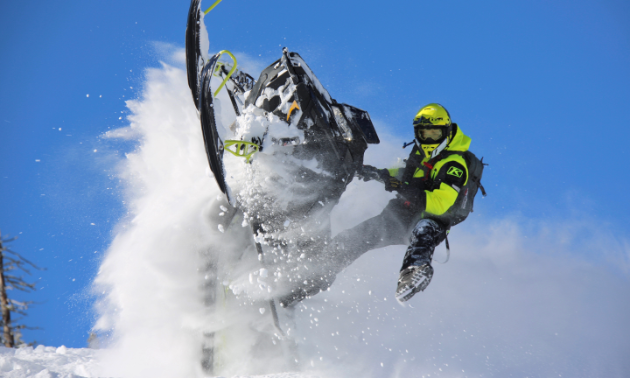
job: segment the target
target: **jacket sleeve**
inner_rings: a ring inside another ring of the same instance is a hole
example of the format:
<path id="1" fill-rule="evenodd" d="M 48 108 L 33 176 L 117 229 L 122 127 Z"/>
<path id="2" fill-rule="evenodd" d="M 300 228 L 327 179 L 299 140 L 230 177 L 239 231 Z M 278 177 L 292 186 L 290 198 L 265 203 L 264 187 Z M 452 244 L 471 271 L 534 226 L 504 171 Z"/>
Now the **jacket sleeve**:
<path id="1" fill-rule="evenodd" d="M 460 162 L 452 161 L 443 165 L 435 176 L 433 190 L 426 190 L 426 212 L 435 215 L 442 215 L 448 211 L 454 204 L 461 189 L 467 181 L 467 170 Z"/>

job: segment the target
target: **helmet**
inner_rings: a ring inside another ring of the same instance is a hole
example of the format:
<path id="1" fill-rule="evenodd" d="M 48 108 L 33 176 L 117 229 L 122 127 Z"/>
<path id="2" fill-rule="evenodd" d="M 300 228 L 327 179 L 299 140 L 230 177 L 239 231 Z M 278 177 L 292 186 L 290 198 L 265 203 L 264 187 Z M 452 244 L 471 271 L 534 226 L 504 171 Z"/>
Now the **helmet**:
<path id="1" fill-rule="evenodd" d="M 421 108 L 414 118 L 413 122 L 415 138 L 417 143 L 423 145 L 434 145 L 436 146 L 442 143 L 452 132 L 452 125 L 450 115 L 444 107 L 436 103 L 432 103 Z"/>

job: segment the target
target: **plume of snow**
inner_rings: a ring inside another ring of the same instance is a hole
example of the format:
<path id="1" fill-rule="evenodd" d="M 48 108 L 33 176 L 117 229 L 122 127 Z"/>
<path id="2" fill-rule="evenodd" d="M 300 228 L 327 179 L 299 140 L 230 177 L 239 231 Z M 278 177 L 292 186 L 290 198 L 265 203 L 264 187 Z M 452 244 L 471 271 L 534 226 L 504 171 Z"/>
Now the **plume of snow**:
<path id="1" fill-rule="evenodd" d="M 181 69 L 163 63 L 161 68 L 147 69 L 146 82 L 141 99 L 128 102 L 130 126 L 110 133 L 109 137 L 132 135 L 139 139 L 139 144 L 136 150 L 128 154 L 120 166 L 119 174 L 126 187 L 125 199 L 129 214 L 118 225 L 115 237 L 100 268 L 94 285 L 105 294 L 99 308 L 102 314 L 95 328 L 113 333 L 111 346 L 106 355 L 104 366 L 114 369 L 106 374 L 114 376 L 153 376 L 157 377 L 196 376 L 200 375 L 201 337 L 199 320 L 205 317 L 198 274 L 199 254 L 213 242 L 209 236 L 206 210 L 212 199 L 220 193 L 213 181 L 206 173 L 206 160 L 202 137 L 190 92 L 186 84 L 186 73 Z"/>

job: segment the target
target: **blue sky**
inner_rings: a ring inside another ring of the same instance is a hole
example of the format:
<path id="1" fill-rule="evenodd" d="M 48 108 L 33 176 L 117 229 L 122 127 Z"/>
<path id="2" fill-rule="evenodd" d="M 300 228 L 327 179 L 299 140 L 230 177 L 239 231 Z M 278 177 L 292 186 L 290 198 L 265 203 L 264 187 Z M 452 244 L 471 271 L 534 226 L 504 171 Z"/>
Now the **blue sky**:
<path id="1" fill-rule="evenodd" d="M 472 150 L 490 164 L 483 177 L 490 197 L 477 203 L 477 209 L 487 220 L 515 216 L 533 225 L 581 221 L 607 229 L 614 244 L 627 245 L 629 203 L 627 196 L 628 178 L 626 172 L 630 90 L 630 4 L 621 1 L 443 2 L 391 1 L 386 4 L 353 1 L 273 2 L 225 0 L 206 18 L 212 50 L 226 49 L 245 54 L 265 65 L 278 58 L 283 45 L 300 53 L 335 99 L 366 109 L 382 128 L 381 134 L 411 140 L 411 120 L 417 109 L 429 102 L 442 103 L 473 141 Z M 0 154 L 0 229 L 4 235 L 20 235 L 11 247 L 48 270 L 34 274 L 39 291 L 26 297 L 41 303 L 31 309 L 26 323 L 44 329 L 26 333 L 26 339 L 49 345 L 84 346 L 94 318 L 89 287 L 105 249 L 112 240 L 112 229 L 125 211 L 120 187 L 113 170 L 115 162 L 134 145 L 98 139 L 103 132 L 127 124 L 125 101 L 138 97 L 144 80 L 143 69 L 158 66 L 161 56 L 155 42 L 183 47 L 188 5 L 187 1 L 128 1 L 2 2 L 0 30 L 3 58 L 0 64 L 0 135 L 4 142 Z"/>

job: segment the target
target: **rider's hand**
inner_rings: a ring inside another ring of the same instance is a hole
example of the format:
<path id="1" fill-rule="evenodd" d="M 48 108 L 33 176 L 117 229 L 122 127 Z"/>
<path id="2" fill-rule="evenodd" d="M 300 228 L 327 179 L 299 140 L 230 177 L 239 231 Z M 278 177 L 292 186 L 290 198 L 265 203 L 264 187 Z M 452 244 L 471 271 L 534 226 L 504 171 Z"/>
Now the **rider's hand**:
<path id="1" fill-rule="evenodd" d="M 366 182 L 372 180 L 379 180 L 380 182 L 380 170 L 372 166 L 368 165 L 365 165 L 356 173 L 359 178 Z"/>
<path id="2" fill-rule="evenodd" d="M 398 191 L 401 188 L 402 182 L 395 178 L 390 176 L 385 180 L 384 181 L 385 186 L 385 190 L 390 192 L 394 191 Z"/>

